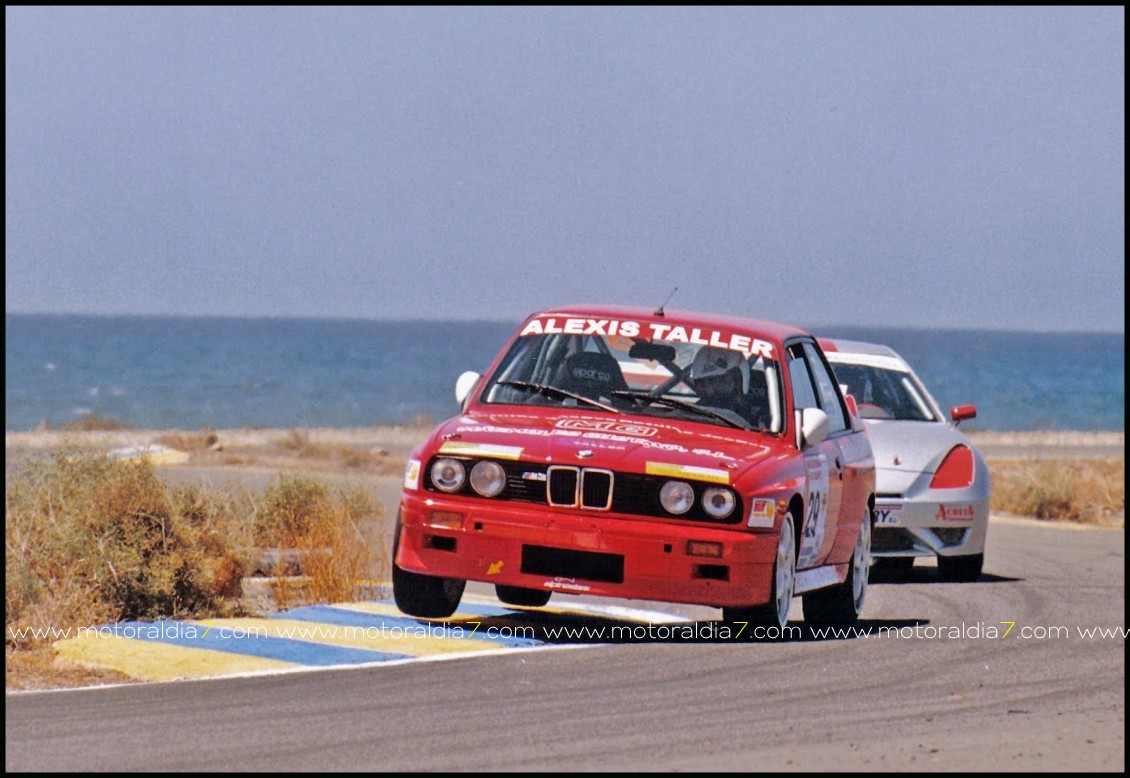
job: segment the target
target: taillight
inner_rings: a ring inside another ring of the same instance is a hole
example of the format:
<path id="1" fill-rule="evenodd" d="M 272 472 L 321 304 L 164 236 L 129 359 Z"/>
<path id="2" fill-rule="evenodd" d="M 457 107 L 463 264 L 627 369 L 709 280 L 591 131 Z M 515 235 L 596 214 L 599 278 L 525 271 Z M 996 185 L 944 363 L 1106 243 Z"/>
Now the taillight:
<path id="1" fill-rule="evenodd" d="M 946 456 L 936 472 L 930 484 L 931 488 L 938 489 L 963 488 L 973 483 L 974 477 L 974 459 L 972 450 L 968 446 L 960 445 L 953 448 Z"/>

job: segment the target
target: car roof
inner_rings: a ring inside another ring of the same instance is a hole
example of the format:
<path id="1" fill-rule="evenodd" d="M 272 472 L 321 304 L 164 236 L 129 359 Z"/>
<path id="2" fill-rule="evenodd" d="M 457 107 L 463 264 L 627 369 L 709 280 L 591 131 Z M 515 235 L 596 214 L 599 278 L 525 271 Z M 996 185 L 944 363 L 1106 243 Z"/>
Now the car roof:
<path id="1" fill-rule="evenodd" d="M 819 343 L 827 356 L 830 362 L 853 362 L 880 367 L 894 368 L 909 371 L 911 367 L 898 353 L 888 346 L 876 343 L 844 339 L 818 338 Z M 853 357 L 864 357 L 859 359 Z"/>
<path id="2" fill-rule="evenodd" d="M 531 314 L 527 319 L 548 316 L 560 316 L 610 319 L 615 318 L 651 322 L 676 321 L 726 330 L 753 332 L 782 341 L 795 336 L 812 336 L 809 331 L 794 325 L 769 320 L 681 309 L 659 310 L 643 307 L 600 304 L 582 304 L 544 309 Z"/>

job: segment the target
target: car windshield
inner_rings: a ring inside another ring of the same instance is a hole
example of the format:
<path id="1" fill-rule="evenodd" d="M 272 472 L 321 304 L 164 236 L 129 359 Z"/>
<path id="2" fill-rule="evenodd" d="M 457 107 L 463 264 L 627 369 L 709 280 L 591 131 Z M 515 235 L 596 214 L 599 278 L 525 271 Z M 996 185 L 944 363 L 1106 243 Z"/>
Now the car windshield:
<path id="1" fill-rule="evenodd" d="M 832 366 L 838 382 L 847 387 L 847 392 L 854 397 L 861 418 L 905 420 L 914 421 L 940 421 L 939 417 L 928 398 L 928 393 L 910 372 L 876 366 L 833 362 Z"/>
<path id="2" fill-rule="evenodd" d="M 778 363 L 761 352 L 749 353 L 703 344 L 601 334 L 526 334 L 514 342 L 485 386 L 480 400 L 488 404 L 580 407 L 601 412 L 690 420 L 740 429 L 781 432 L 783 418 Z"/>

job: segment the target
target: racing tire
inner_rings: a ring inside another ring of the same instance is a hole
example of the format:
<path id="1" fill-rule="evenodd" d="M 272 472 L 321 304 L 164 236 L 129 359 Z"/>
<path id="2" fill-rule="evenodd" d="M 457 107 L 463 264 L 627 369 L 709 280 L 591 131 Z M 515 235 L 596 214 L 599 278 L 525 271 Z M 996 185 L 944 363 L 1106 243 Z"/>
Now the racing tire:
<path id="1" fill-rule="evenodd" d="M 436 619 L 451 616 L 459 606 L 466 584 L 466 580 L 439 577 L 405 571 L 398 567 L 395 562 L 399 545 L 401 530 L 401 523 L 399 513 L 396 521 L 392 557 L 392 579 L 394 600 L 399 610 L 408 615 L 420 618 Z"/>
<path id="2" fill-rule="evenodd" d="M 937 556 L 938 575 L 943 581 L 952 582 L 972 582 L 978 580 L 981 576 L 983 568 L 984 554 L 979 554 L 955 556 Z"/>
<path id="3" fill-rule="evenodd" d="M 869 576 L 870 582 L 901 582 L 909 578 L 913 570 L 915 557 L 883 557 L 874 559 Z"/>
<path id="4" fill-rule="evenodd" d="M 531 607 L 541 607 L 548 603 L 553 593 L 549 590 L 543 590 L 497 584 L 495 588 L 497 598 L 502 602 L 509 605 Z"/>
<path id="5" fill-rule="evenodd" d="M 851 559 L 847 577 L 840 585 L 804 594 L 802 598 L 803 611 L 806 625 L 819 627 L 828 626 L 850 626 L 856 623 L 864 605 L 869 582 L 872 517 L 871 510 L 866 508 L 860 526 L 860 530 Z"/>
<path id="6" fill-rule="evenodd" d="M 723 619 L 728 622 L 747 622 L 751 627 L 782 630 L 787 625 L 790 606 L 794 595 L 796 574 L 796 543 L 793 517 L 791 509 L 783 519 L 773 570 L 773 576 L 769 602 L 759 606 L 723 607 Z"/>

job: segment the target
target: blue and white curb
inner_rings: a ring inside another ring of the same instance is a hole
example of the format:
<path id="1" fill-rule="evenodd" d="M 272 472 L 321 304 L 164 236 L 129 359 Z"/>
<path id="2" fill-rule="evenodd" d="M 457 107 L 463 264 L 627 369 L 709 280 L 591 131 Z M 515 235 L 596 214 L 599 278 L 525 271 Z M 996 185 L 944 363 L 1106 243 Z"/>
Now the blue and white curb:
<path id="1" fill-rule="evenodd" d="M 536 650 L 558 645 L 586 645 L 603 642 L 599 637 L 612 627 L 632 629 L 633 625 L 688 622 L 670 614 L 613 606 L 582 605 L 568 609 L 547 608 L 528 610 L 504 607 L 494 601 L 468 595 L 454 616 L 443 620 L 422 620 L 404 616 L 390 600 L 300 607 L 266 617 L 181 621 L 125 622 L 92 628 L 54 644 L 58 657 L 67 662 L 112 669 L 136 679 L 154 681 L 269 673 L 331 667 L 373 665 L 518 650 Z M 585 635 L 598 637 L 587 641 Z"/>

